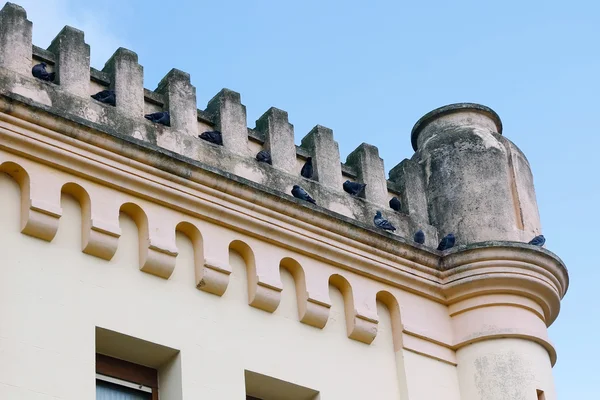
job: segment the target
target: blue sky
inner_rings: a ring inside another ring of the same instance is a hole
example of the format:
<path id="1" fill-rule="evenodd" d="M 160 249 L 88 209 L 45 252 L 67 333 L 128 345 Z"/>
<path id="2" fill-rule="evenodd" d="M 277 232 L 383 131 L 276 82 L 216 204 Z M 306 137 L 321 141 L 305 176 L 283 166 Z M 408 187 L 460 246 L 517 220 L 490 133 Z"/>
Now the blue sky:
<path id="1" fill-rule="evenodd" d="M 92 52 L 92 65 L 100 69 L 117 47 L 122 46 L 137 52 L 145 71 L 145 86 L 151 90 L 172 67 L 189 72 L 197 89 L 198 107 L 204 109 L 208 100 L 224 86 L 240 93 L 247 108 L 249 127 L 271 105 L 286 110 L 295 129 L 297 143 L 316 123 L 332 128 L 340 147 L 342 159 L 363 141 L 378 146 L 387 171 L 403 159 L 411 157 L 410 129 L 424 113 L 443 105 L 458 102 L 477 102 L 491 107 L 503 118 L 504 134 L 524 151 L 532 166 L 547 248 L 561 256 L 570 270 L 571 285 L 558 320 L 549 330 L 558 351 L 558 362 L 554 370 L 559 399 L 599 398 L 596 363 L 600 356 L 599 338 L 600 318 L 599 305 L 600 261 L 587 250 L 597 243 L 583 238 L 594 236 L 600 218 L 593 207 L 600 204 L 600 180 L 596 173 L 600 140 L 597 117 L 600 104 L 599 5 L 592 1 L 494 1 L 426 1 L 422 2 L 386 1 L 210 1 L 104 0 L 95 2 L 67 0 L 12 0 L 24 6 L 34 24 L 34 43 L 45 48 L 65 23 L 84 30 Z"/>

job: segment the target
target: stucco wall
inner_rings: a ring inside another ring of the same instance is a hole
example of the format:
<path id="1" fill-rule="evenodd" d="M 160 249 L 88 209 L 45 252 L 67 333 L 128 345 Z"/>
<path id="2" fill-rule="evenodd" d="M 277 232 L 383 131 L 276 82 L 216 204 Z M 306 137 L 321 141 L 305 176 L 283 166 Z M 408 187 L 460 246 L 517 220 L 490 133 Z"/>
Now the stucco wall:
<path id="1" fill-rule="evenodd" d="M 507 338 L 482 341 L 465 347 L 457 351 L 458 371 L 463 400 L 538 400 L 537 390 L 542 390 L 546 400 L 556 400 L 555 392 L 550 361 L 547 351 L 540 345 L 534 342 L 520 339 Z"/>
<path id="2" fill-rule="evenodd" d="M 379 303 L 380 331 L 370 346 L 347 338 L 342 297 L 337 289 L 330 288 L 332 307 L 329 321 L 323 330 L 299 323 L 292 276 L 284 270 L 282 278 L 284 288 L 280 307 L 272 314 L 248 306 L 244 259 L 234 251 L 230 256 L 233 272 L 227 292 L 220 298 L 194 288 L 194 268 L 191 242 L 183 234 L 176 237 L 179 254 L 175 271 L 169 281 L 138 271 L 137 228 L 129 217 L 121 215 L 122 235 L 116 255 L 109 263 L 81 252 L 80 204 L 67 195 L 62 200 L 63 214 L 56 237 L 51 244 L 19 233 L 19 187 L 8 175 L 0 174 L 0 192 L 3 196 L 0 211 L 0 239 L 2 255 L 0 274 L 0 399 L 94 399 L 94 327 L 99 326 L 180 350 L 183 393 L 185 399 L 205 398 L 216 399 L 242 398 L 244 391 L 244 368 L 318 390 L 323 399 L 399 399 L 399 395 L 390 319 L 387 309 Z M 415 374 L 423 363 L 415 362 L 412 367 Z M 448 373 L 455 368 L 447 365 Z"/>

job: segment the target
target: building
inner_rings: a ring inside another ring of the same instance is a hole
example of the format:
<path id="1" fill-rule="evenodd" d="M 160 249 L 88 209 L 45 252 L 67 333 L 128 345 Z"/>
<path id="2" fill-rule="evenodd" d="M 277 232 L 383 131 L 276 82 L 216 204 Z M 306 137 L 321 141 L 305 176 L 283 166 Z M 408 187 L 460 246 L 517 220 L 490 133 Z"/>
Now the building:
<path id="1" fill-rule="evenodd" d="M 143 70 L 134 52 L 119 48 L 101 71 L 90 68 L 90 50 L 80 30 L 65 26 L 46 50 L 32 46 L 32 24 L 21 7 L 7 2 L 0 12 L 0 337 L 0 399 L 75 400 L 117 398 L 115 392 L 129 393 L 127 399 L 261 399 L 556 400 L 551 373 L 557 355 L 546 329 L 555 320 L 568 285 L 567 269 L 553 252 L 526 243 L 541 232 L 532 175 L 526 157 L 503 135 L 499 117 L 489 107 L 461 103 L 436 109 L 417 122 L 411 136 L 415 154 L 390 170 L 388 181 L 377 148 L 363 143 L 342 164 L 332 130 L 318 125 L 296 146 L 286 111 L 271 108 L 249 129 L 239 93 L 224 89 L 199 111 L 188 73 L 172 69 L 153 92 L 143 88 Z M 372 219 L 378 209 L 398 229 L 390 234 L 376 227 Z M 32 66 L 44 62 L 55 77 L 51 82 L 32 77 Z M 116 92 L 116 106 L 98 102 L 89 96 L 109 88 Z M 357 197 L 341 190 L 345 179 L 368 184 Z M 292 197 L 289 190 L 298 183 L 316 200 L 316 205 Z M 149 122 L 143 114 L 170 111 L 170 126 Z M 440 239 L 453 231 L 458 244 L 447 251 L 435 250 Z M 222 132 L 222 146 L 197 138 L 212 129 Z M 310 156 L 315 170 L 311 180 L 300 177 L 300 170 Z M 270 150 L 272 165 L 257 162 L 255 155 L 262 149 Z M 420 229 L 426 234 L 424 246 L 413 242 L 413 234 Z M 400 199 L 400 211 L 393 211 L 387 203 L 394 195 Z"/>

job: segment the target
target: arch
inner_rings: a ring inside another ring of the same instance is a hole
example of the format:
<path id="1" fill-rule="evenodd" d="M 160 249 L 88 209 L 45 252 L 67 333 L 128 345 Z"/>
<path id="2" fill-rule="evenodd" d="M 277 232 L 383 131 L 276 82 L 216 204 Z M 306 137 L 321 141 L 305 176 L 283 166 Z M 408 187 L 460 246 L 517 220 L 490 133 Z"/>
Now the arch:
<path id="1" fill-rule="evenodd" d="M 86 188 L 79 184 L 74 182 L 66 182 L 61 188 L 61 195 L 70 195 L 79 203 L 81 210 L 81 250 L 85 253 L 108 261 L 111 260 L 117 251 L 118 243 L 121 233 L 118 222 L 118 215 L 111 205 L 105 205 L 105 208 L 101 208 L 102 202 L 96 203 L 94 211 L 92 208 L 92 197 Z"/>
<path id="2" fill-rule="evenodd" d="M 76 183 L 72 182 L 68 182 L 63 185 L 61 189 L 61 195 L 66 194 L 72 196 L 79 203 L 81 210 L 81 236 L 82 250 L 85 252 L 86 242 L 88 242 L 91 228 L 91 200 L 89 194 L 83 187 Z"/>
<path id="3" fill-rule="evenodd" d="M 23 193 L 24 187 L 29 188 L 29 178 L 26 172 L 17 165 L 8 165 L 13 163 L 6 162 L 0 166 L 0 175 L 6 175 L 11 187 L 10 188 L 11 196 L 13 191 L 19 196 L 16 205 L 19 209 L 10 210 L 9 213 L 17 217 L 17 225 L 19 231 L 22 227 L 22 215 L 29 210 L 23 210 L 23 204 L 26 204 L 28 196 Z M 8 193 L 0 192 L 0 198 L 6 198 L 7 194 Z M 8 208 L 8 205 L 5 206 L 3 200 L 2 205 Z"/>
<path id="4" fill-rule="evenodd" d="M 157 230 L 159 226 L 154 226 L 152 232 L 149 230 L 149 219 L 147 215 L 140 206 L 134 203 L 128 202 L 120 206 L 120 211 L 131 217 L 134 221 L 138 229 L 139 251 L 139 267 L 141 271 L 166 279 L 170 277 L 174 270 L 177 253 L 174 243 L 173 245 L 167 240 L 163 240 Z M 173 229 L 173 240 L 175 232 Z"/>
<path id="5" fill-rule="evenodd" d="M 38 183 L 35 195 L 33 195 L 32 180 L 30 176 L 21 165 L 11 161 L 6 161 L 0 165 L 0 171 L 6 173 L 14 179 L 18 184 L 20 188 L 21 202 L 21 211 L 20 215 L 21 225 L 21 233 L 47 241 L 52 241 L 55 236 L 58 229 L 58 221 L 62 214 L 62 210 L 60 207 L 59 196 L 54 197 L 54 193 L 49 193 L 47 187 Z"/>
<path id="6" fill-rule="evenodd" d="M 356 314 L 354 304 L 354 298 L 352 288 L 349 282 L 346 278 L 341 275 L 337 274 L 332 274 L 329 279 L 329 284 L 333 286 L 338 289 L 341 293 L 344 301 L 344 311 L 346 323 L 347 333 L 350 338 L 355 330 L 355 320 Z"/>
<path id="7" fill-rule="evenodd" d="M 306 283 L 304 270 L 298 261 L 290 257 L 284 257 L 280 262 L 280 270 L 283 269 L 287 270 L 292 276 L 295 288 L 298 313 L 298 317 L 301 322 L 304 319 L 307 312 L 307 307 L 308 295 Z"/>
<path id="8" fill-rule="evenodd" d="M 133 219 L 138 229 L 139 238 L 140 246 L 140 250 L 148 247 L 149 243 L 149 233 L 148 218 L 146 214 L 140 206 L 134 203 L 128 202 L 121 205 L 119 211 L 124 213 Z"/>
<path id="9" fill-rule="evenodd" d="M 387 290 L 382 290 L 376 293 L 376 300 L 384 305 L 388 310 L 391 318 L 393 345 L 395 354 L 396 364 L 396 371 L 398 387 L 402 398 L 407 399 L 409 394 L 408 387 L 405 363 L 404 362 L 402 334 L 403 329 L 399 304 L 397 298 Z"/>
<path id="10" fill-rule="evenodd" d="M 384 290 L 380 290 L 376 295 L 376 300 L 380 302 L 386 306 L 390 314 L 392 327 L 392 334 L 394 346 L 394 351 L 399 351 L 402 347 L 402 326 L 399 303 L 395 296 L 390 293 L 391 292 Z"/>
<path id="11" fill-rule="evenodd" d="M 0 165 L 0 172 L 6 173 L 8 175 L 20 186 L 20 196 L 21 208 L 20 213 L 21 227 L 22 231 L 26 226 L 29 218 L 30 200 L 30 178 L 25 169 L 15 162 L 7 161 Z"/>
<path id="12" fill-rule="evenodd" d="M 150 243 L 149 232 L 148 217 L 141 207 L 134 203 L 128 202 L 121 205 L 119 212 L 127 215 L 132 219 L 137 227 L 138 231 L 139 260 L 140 270 L 144 264 L 147 257 L 148 248 Z"/>
<path id="13" fill-rule="evenodd" d="M 257 274 L 256 269 L 255 257 L 253 252 L 249 245 L 242 241 L 237 239 L 230 242 L 228 248 L 229 252 L 234 251 L 238 253 L 243 259 L 246 267 L 248 299 L 248 303 L 251 304 L 255 296 L 258 283 L 258 278 Z"/>
<path id="14" fill-rule="evenodd" d="M 19 185 L 21 189 L 22 193 L 21 192 L 22 197 L 27 198 L 29 197 L 29 191 L 30 179 L 28 174 L 23 167 L 16 163 L 11 161 L 6 161 L 0 165 L 0 172 L 5 173 L 15 180 Z"/>
<path id="15" fill-rule="evenodd" d="M 199 270 L 203 270 L 205 262 L 204 257 L 204 248 L 202 235 L 199 229 L 195 225 L 191 223 L 186 221 L 182 221 L 176 225 L 175 231 L 183 234 L 191 241 L 193 249 L 194 267 L 196 272 L 196 276 L 198 276 Z"/>
<path id="16" fill-rule="evenodd" d="M 279 271 L 275 263 L 271 264 L 263 249 L 258 249 L 260 255 L 264 255 L 258 269 L 255 257 L 255 253 L 248 244 L 240 240 L 233 240 L 229 246 L 229 251 L 235 251 L 243 258 L 246 269 L 247 280 L 248 304 L 251 306 L 262 310 L 271 313 L 275 311 L 279 305 L 282 289 L 280 280 Z"/>

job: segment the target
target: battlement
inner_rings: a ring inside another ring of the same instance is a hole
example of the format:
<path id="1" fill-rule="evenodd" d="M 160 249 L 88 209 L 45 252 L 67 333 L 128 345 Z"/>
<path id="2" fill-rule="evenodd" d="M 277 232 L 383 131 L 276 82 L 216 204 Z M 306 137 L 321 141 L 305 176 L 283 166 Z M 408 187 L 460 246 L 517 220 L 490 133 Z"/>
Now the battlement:
<path id="1" fill-rule="evenodd" d="M 9 307 L 0 308 L 4 350 L 0 368 L 11 372 L 0 386 L 0 398 L 26 398 L 37 392 L 53 398 L 91 399 L 96 389 L 93 374 L 96 354 L 154 368 L 161 383 L 150 388 L 162 398 L 244 398 L 243 394 L 264 398 L 322 398 L 435 399 L 504 398 L 508 383 L 515 398 L 554 397 L 551 367 L 558 357 L 546 329 L 557 317 L 570 280 L 564 263 L 548 249 L 527 242 L 541 231 L 531 169 L 523 153 L 503 135 L 500 117 L 486 106 L 464 103 L 437 108 L 419 119 L 411 133 L 414 154 L 390 169 L 388 180 L 377 148 L 364 142 L 342 160 L 332 130 L 317 124 L 297 145 L 287 111 L 271 107 L 249 128 L 241 94 L 223 88 L 199 111 L 189 73 L 174 69 L 168 72 L 153 91 L 143 88 L 143 69 L 135 52 L 119 47 L 100 71 L 90 67 L 90 50 L 83 31 L 65 26 L 46 50 L 32 45 L 32 26 L 24 9 L 8 2 L 0 11 L 0 211 L 3 298 Z M 261 376 L 270 397 L 252 391 L 246 377 L 248 372 Z M 436 246 L 448 233 L 455 233 L 457 246 Z M 398 229 L 391 234 L 389 224 L 373 218 L 378 210 Z M 308 197 L 294 185 L 302 186 L 317 202 Z M 344 185 L 346 180 L 367 185 Z"/>
<path id="2" fill-rule="evenodd" d="M 289 197 L 293 185 L 301 185 L 316 201 L 316 206 L 297 200 L 301 206 L 323 208 L 369 226 L 373 226 L 373 217 L 378 209 L 397 229 L 393 237 L 401 237 L 410 242 L 414 232 L 420 229 L 425 232 L 427 246 L 435 248 L 440 237 L 450 232 L 457 232 L 458 244 L 465 244 L 487 240 L 527 241 L 540 230 L 532 178 L 527 161 L 515 145 L 501 136 L 502 127 L 499 117 L 488 107 L 470 104 L 451 105 L 431 112 L 418 121 L 411 135 L 416 154 L 392 168 L 386 180 L 384 165 L 376 147 L 363 143 L 341 163 L 338 145 L 331 129 L 317 125 L 302 139 L 301 146 L 295 146 L 294 129 L 285 111 L 270 107 L 255 123 L 254 129 L 248 127 L 245 107 L 239 93 L 224 88 L 210 100 L 204 110 L 197 109 L 196 92 L 188 73 L 174 69 L 168 72 L 153 92 L 143 87 L 143 69 L 135 52 L 118 48 L 101 71 L 90 67 L 90 48 L 82 31 L 66 26 L 45 50 L 32 44 L 32 25 L 22 7 L 7 2 L 0 12 L 0 95 L 5 98 L 1 111 L 9 112 L 11 101 L 17 101 L 59 117 L 92 127 L 99 132 L 123 135 L 154 145 L 216 169 L 244 178 Z M 41 62 L 46 62 L 48 72 L 55 72 L 56 77 L 53 83 L 33 78 L 30 68 Z M 116 92 L 116 107 L 101 103 L 89 97 L 105 88 Z M 170 114 L 170 127 L 144 120 L 144 114 L 167 110 Z M 342 185 L 345 180 L 367 183 L 364 192 L 356 197 L 343 192 Z M 223 146 L 212 144 L 198 138 L 199 134 L 212 130 L 222 131 Z M 308 157 L 312 157 L 314 170 L 312 179 L 303 178 L 299 172 Z M 270 150 L 273 165 L 258 162 L 255 157 L 260 150 Z M 387 203 L 395 195 L 401 200 L 401 212 L 393 211 Z"/>

